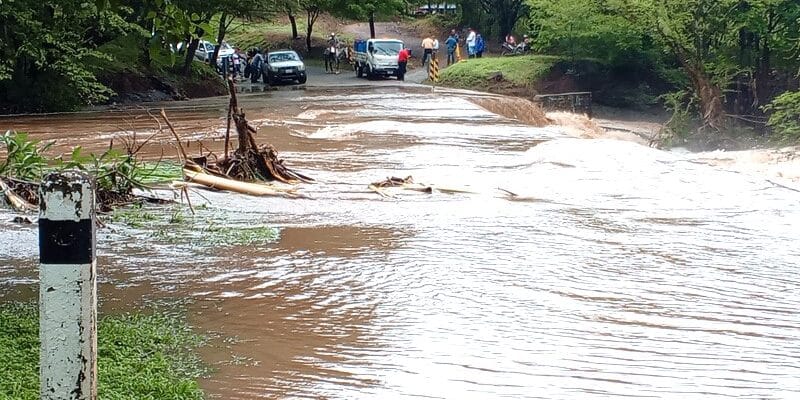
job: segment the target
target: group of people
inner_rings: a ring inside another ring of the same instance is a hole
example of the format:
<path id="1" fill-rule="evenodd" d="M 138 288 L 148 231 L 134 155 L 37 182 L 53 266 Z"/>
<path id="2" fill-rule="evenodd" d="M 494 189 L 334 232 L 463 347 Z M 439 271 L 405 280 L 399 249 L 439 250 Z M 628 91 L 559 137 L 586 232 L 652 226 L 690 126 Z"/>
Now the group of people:
<path id="1" fill-rule="evenodd" d="M 251 83 L 256 83 L 260 80 L 265 83 L 267 83 L 266 64 L 268 50 L 263 50 L 259 48 L 248 50 L 243 73 L 243 77 L 247 79 L 249 78 Z"/>
<path id="2" fill-rule="evenodd" d="M 469 58 L 481 58 L 486 48 L 485 40 L 481 34 L 470 27 L 465 42 Z M 444 43 L 447 53 L 447 66 L 455 63 L 457 58 L 456 53 L 458 46 L 461 41 L 461 37 L 456 29 L 452 29 L 449 36 Z M 422 40 L 421 46 L 423 50 L 423 55 L 422 64 L 426 66 L 433 56 L 434 58 L 441 47 L 438 39 L 428 37 Z"/>
<path id="3" fill-rule="evenodd" d="M 530 39 L 527 34 L 523 35 L 523 39 L 519 44 L 511 33 L 510 34 L 505 37 L 505 46 L 512 50 L 519 50 L 523 52 L 528 51 L 530 47 Z"/>
<path id="4" fill-rule="evenodd" d="M 467 50 L 469 58 L 481 58 L 486 48 L 485 42 L 483 36 L 474 29 L 469 27 L 468 34 L 466 40 Z"/>

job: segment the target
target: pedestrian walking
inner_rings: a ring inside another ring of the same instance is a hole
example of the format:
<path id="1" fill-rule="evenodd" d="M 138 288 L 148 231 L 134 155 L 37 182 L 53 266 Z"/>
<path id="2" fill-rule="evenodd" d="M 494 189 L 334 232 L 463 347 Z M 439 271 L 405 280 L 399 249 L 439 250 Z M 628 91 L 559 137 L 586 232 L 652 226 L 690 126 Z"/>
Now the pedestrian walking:
<path id="1" fill-rule="evenodd" d="M 483 53 L 485 50 L 485 42 L 481 34 L 477 34 L 476 36 L 476 40 L 475 53 L 477 58 L 481 58 Z"/>
<path id="2" fill-rule="evenodd" d="M 404 81 L 404 77 L 407 71 L 407 67 L 408 61 L 411 56 L 408 48 L 404 47 L 399 51 L 398 56 L 398 80 Z"/>
<path id="3" fill-rule="evenodd" d="M 470 58 L 474 58 L 476 54 L 476 48 L 477 34 L 475 30 L 471 28 L 469 28 L 469 33 L 466 40 L 468 51 L 468 57 Z"/>
<path id="4" fill-rule="evenodd" d="M 435 42 L 432 38 L 427 37 L 422 41 L 421 46 L 423 49 L 423 58 L 422 62 L 423 66 L 427 64 L 432 56 Z"/>
<path id="5" fill-rule="evenodd" d="M 455 63 L 455 52 L 457 48 L 458 44 L 458 40 L 455 34 L 455 30 L 453 30 L 448 38 L 445 43 L 447 51 L 447 64 L 448 66 Z"/>

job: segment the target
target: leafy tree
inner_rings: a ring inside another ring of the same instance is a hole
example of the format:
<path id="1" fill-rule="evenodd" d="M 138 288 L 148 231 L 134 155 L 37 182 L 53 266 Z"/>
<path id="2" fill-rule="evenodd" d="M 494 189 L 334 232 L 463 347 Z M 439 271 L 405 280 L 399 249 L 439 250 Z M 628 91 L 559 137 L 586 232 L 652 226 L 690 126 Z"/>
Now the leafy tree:
<path id="1" fill-rule="evenodd" d="M 13 0 L 0 2 L 0 56 L 0 92 L 3 101 L 20 109 L 44 110 L 49 109 L 75 108 L 80 100 L 90 104 L 98 103 L 107 99 L 112 92 L 98 81 L 89 66 L 89 60 L 106 57 L 96 49 L 110 38 L 131 28 L 115 11 L 104 8 L 104 2 L 95 3 L 76 0 Z"/>
<path id="2" fill-rule="evenodd" d="M 741 0 L 732 16 L 739 28 L 731 36 L 731 49 L 736 53 L 730 55 L 731 61 L 740 68 L 740 74 L 749 79 L 744 88 L 738 88 L 741 95 L 746 87 L 753 87 L 752 99 L 748 99 L 752 109 L 768 103 L 772 92 L 771 88 L 772 74 L 775 67 L 791 70 L 798 65 L 795 50 L 800 41 L 796 34 L 800 31 L 800 2 L 793 0 Z"/>
<path id="3" fill-rule="evenodd" d="M 306 23 L 306 40 L 307 50 L 310 51 L 312 44 L 312 38 L 313 28 L 317 20 L 322 13 L 332 11 L 336 5 L 338 5 L 336 0 L 299 0 L 300 8 L 305 11 L 307 16 Z"/>
<path id="4" fill-rule="evenodd" d="M 775 98 L 769 105 L 765 107 L 765 110 L 771 113 L 768 124 L 779 137 L 786 140 L 800 140 L 800 90 L 793 92 L 787 92 Z"/>
<path id="5" fill-rule="evenodd" d="M 529 0 L 530 14 L 529 19 L 530 31 L 535 32 L 534 45 L 540 50 L 554 52 L 567 55 L 572 59 L 581 58 L 596 58 L 611 64 L 618 64 L 641 60 L 648 37 L 643 28 L 631 22 L 619 9 L 620 3 L 606 2 L 602 3 L 595 0 L 562 0 L 558 2 L 547 0 Z"/>
<path id="6" fill-rule="evenodd" d="M 269 15 L 272 11 L 268 5 L 262 0 L 224 0 L 217 3 L 220 10 L 216 40 L 216 45 L 213 54 L 209 61 L 213 65 L 215 65 L 221 46 L 230 27 L 237 17 L 261 17 Z"/>
<path id="7" fill-rule="evenodd" d="M 297 39 L 299 36 L 296 18 L 297 17 L 297 13 L 301 8 L 298 0 L 280 0 L 276 2 L 276 8 L 280 11 L 286 14 L 290 22 L 292 31 L 292 39 Z"/>

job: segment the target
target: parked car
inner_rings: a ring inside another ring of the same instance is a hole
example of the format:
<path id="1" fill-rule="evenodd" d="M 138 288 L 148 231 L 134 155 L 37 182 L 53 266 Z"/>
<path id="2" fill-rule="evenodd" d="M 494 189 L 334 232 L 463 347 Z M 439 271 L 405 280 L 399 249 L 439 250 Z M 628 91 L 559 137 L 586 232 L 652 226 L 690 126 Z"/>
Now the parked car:
<path id="1" fill-rule="evenodd" d="M 306 70 L 305 66 L 300 56 L 294 50 L 281 50 L 277 51 L 270 51 L 267 55 L 265 69 L 268 84 L 272 85 L 286 81 L 296 81 L 301 84 L 306 83 L 307 79 Z"/>
<path id="2" fill-rule="evenodd" d="M 195 53 L 195 58 L 199 60 L 204 62 L 208 62 L 213 55 L 215 47 L 215 44 L 204 40 L 201 40 Z M 234 48 L 227 43 L 223 41 L 218 55 L 217 64 L 221 64 L 222 59 L 230 56 L 235 52 Z"/>

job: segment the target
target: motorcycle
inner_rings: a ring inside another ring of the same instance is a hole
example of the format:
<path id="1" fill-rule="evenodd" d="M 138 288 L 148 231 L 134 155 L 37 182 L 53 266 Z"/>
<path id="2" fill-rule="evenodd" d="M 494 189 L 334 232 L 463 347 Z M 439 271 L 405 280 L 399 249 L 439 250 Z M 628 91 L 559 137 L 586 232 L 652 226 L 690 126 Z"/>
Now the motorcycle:
<path id="1" fill-rule="evenodd" d="M 501 54 L 503 56 L 509 56 L 522 55 L 526 54 L 530 52 L 530 48 L 525 42 L 515 45 L 513 45 L 507 42 L 501 44 L 502 49 Z"/>

